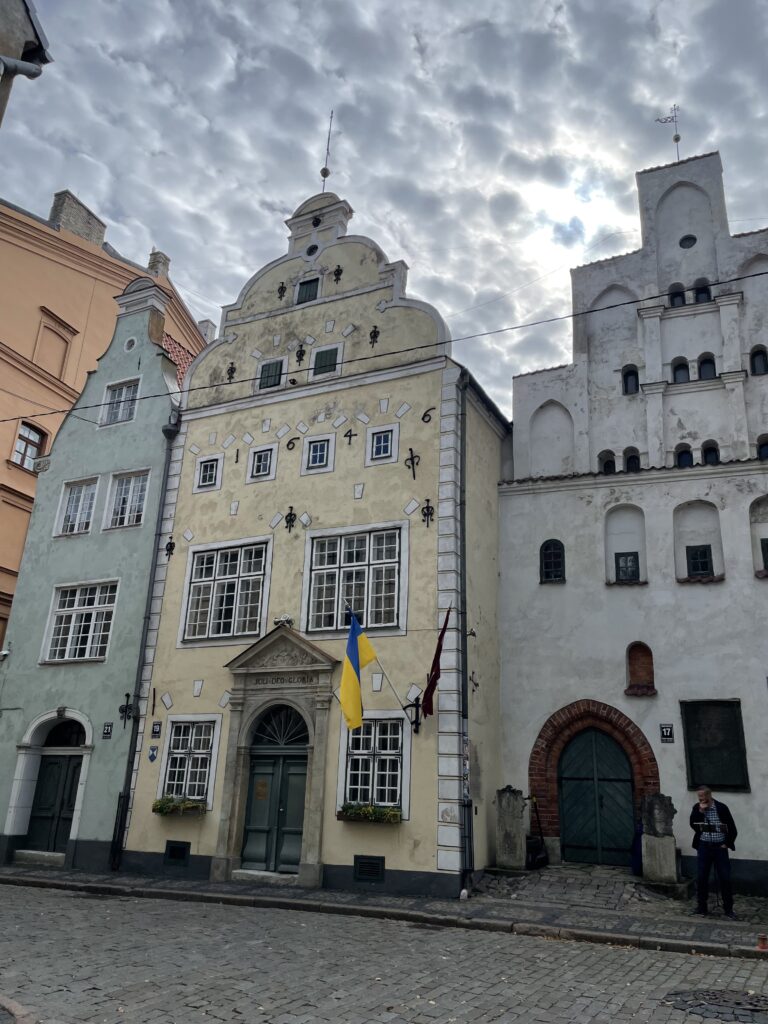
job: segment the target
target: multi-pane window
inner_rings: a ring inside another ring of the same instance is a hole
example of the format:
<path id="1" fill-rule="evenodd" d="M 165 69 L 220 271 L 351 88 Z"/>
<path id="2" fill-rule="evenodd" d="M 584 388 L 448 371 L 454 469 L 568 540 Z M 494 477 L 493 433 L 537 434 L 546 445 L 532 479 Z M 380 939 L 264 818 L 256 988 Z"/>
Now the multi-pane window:
<path id="1" fill-rule="evenodd" d="M 117 592 L 117 582 L 58 588 L 55 593 L 51 637 L 47 660 L 102 659 L 106 656 Z"/>
<path id="2" fill-rule="evenodd" d="M 629 582 L 640 580 L 639 558 L 639 552 L 617 552 L 615 555 L 615 560 L 616 582 Z"/>
<path id="3" fill-rule="evenodd" d="M 251 477 L 254 478 L 269 476 L 272 464 L 272 448 L 267 448 L 253 453 L 251 467 Z"/>
<path id="4" fill-rule="evenodd" d="M 324 468 L 328 466 L 329 453 L 330 443 L 328 439 L 311 439 L 307 446 L 307 456 L 306 467 L 308 470 Z"/>
<path id="5" fill-rule="evenodd" d="M 59 533 L 67 535 L 88 532 L 91 528 L 97 485 L 96 479 L 67 484 L 65 489 L 63 514 Z"/>
<path id="6" fill-rule="evenodd" d="M 198 464 L 198 473 L 197 488 L 211 488 L 216 487 L 218 481 L 219 461 L 218 457 L 211 459 L 203 459 Z"/>
<path id="7" fill-rule="evenodd" d="M 34 470 L 34 461 L 43 454 L 44 434 L 39 430 L 26 423 L 22 423 L 14 447 L 12 455 L 12 461 L 23 468 L 30 470 Z"/>
<path id="8" fill-rule="evenodd" d="M 187 606 L 185 629 L 185 639 L 213 638 L 260 633 L 260 629 L 266 555 L 266 545 L 262 543 L 195 553 L 193 559 Z"/>
<path id="9" fill-rule="evenodd" d="M 319 289 L 319 278 L 315 278 L 300 283 L 297 298 L 297 303 L 302 303 L 315 300 L 317 298 Z"/>
<path id="10" fill-rule="evenodd" d="M 760 542 L 763 567 L 764 570 L 768 570 L 768 538 L 761 538 Z"/>
<path id="11" fill-rule="evenodd" d="M 400 557 L 400 534 L 397 528 L 372 532 L 313 539 L 312 543 L 309 623 L 308 630 L 344 629 L 347 623 L 347 610 L 349 607 L 364 628 L 396 626 L 398 619 Z"/>
<path id="12" fill-rule="evenodd" d="M 543 543 L 540 549 L 540 582 L 544 583 L 551 582 L 565 582 L 565 556 L 564 545 L 558 540 L 551 539 Z"/>
<path id="13" fill-rule="evenodd" d="M 708 543 L 707 545 L 692 545 L 686 546 L 686 550 L 687 572 L 689 577 L 705 577 L 713 575 L 713 570 L 712 547 Z"/>
<path id="14" fill-rule="evenodd" d="M 385 430 L 375 431 L 371 437 L 371 457 L 373 460 L 382 459 L 388 459 L 392 456 L 393 432 L 390 428 Z"/>
<path id="15" fill-rule="evenodd" d="M 338 347 L 333 347 L 316 351 L 313 367 L 313 376 L 316 376 L 336 372 L 338 364 Z"/>
<path id="16" fill-rule="evenodd" d="M 214 721 L 202 722 L 182 722 L 174 721 L 172 725 L 168 753 L 165 783 L 163 791 L 165 796 L 198 800 L 207 799 L 215 725 Z"/>
<path id="17" fill-rule="evenodd" d="M 106 393 L 106 406 L 103 423 L 112 424 L 132 420 L 135 414 L 139 385 L 139 381 L 131 381 L 109 386 Z"/>
<path id="18" fill-rule="evenodd" d="M 258 387 L 261 390 L 276 387 L 280 385 L 282 379 L 283 369 L 283 362 L 281 358 L 263 363 L 260 371 Z"/>
<path id="19" fill-rule="evenodd" d="M 364 720 L 362 727 L 348 733 L 347 766 L 345 793 L 345 802 L 368 804 L 383 806 L 400 806 L 402 791 L 402 751 L 403 743 L 401 719 Z"/>
<path id="20" fill-rule="evenodd" d="M 147 472 L 138 474 L 128 474 L 115 477 L 113 488 L 112 504 L 109 521 L 109 527 L 114 528 L 140 525 L 143 521 L 147 487 L 149 474 Z"/>

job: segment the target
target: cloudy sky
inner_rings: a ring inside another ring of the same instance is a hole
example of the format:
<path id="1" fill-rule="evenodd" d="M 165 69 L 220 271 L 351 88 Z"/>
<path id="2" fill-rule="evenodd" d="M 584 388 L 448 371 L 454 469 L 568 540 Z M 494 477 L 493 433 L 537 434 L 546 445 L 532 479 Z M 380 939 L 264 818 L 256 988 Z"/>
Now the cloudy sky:
<path id="1" fill-rule="evenodd" d="M 681 106 L 682 156 L 721 149 L 732 231 L 745 231 L 768 225 L 768 71 L 768 0 L 322 0 L 35 0 L 55 60 L 35 83 L 18 79 L 3 125 L 0 195 L 36 213 L 47 215 L 53 191 L 68 187 L 108 223 L 107 239 L 126 256 L 143 264 L 153 244 L 172 256 L 171 276 L 197 317 L 216 321 L 251 273 L 286 249 L 283 221 L 303 199 L 319 190 L 329 111 L 335 108 L 330 188 L 350 201 L 356 213 L 351 230 L 374 237 L 390 257 L 410 264 L 409 294 L 432 301 L 446 318 L 455 338 L 569 311 L 569 267 L 638 247 L 634 171 L 674 159 L 670 130 L 653 122 L 675 102 Z M 453 350 L 509 414 L 512 374 L 568 360 L 571 328 L 566 323 L 458 343 Z"/>

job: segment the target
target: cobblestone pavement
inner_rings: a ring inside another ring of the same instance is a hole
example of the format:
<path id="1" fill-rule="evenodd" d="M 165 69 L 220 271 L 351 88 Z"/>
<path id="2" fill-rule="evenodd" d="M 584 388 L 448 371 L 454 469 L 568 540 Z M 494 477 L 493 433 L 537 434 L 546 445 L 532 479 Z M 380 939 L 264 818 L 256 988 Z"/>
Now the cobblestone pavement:
<path id="1" fill-rule="evenodd" d="M 678 1024 L 703 1018 L 664 1002 L 668 993 L 708 988 L 768 994 L 768 963 L 762 960 L 708 957 L 457 929 L 437 929 L 392 921 L 122 897 L 107 898 L 44 889 L 4 886 L 0 892 L 0 991 L 34 1013 L 44 1024 L 211 1024 L 236 1021 L 251 1024 L 477 1024 L 517 1021 L 534 1024 Z"/>

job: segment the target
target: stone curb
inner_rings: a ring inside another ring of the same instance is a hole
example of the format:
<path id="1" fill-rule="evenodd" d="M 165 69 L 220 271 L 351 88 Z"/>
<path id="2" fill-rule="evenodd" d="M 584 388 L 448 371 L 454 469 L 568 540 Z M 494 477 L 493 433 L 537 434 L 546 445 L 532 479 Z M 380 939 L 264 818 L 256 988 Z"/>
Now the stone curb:
<path id="1" fill-rule="evenodd" d="M 6 1010 L 14 1019 L 16 1024 L 37 1024 L 38 1019 L 37 1015 L 27 1010 L 18 1003 L 0 994 L 0 1009 Z"/>
<path id="2" fill-rule="evenodd" d="M 574 928 L 520 921 L 476 918 L 383 906 L 339 904 L 288 897 L 140 887 L 128 887 L 106 883 L 80 882 L 68 880 L 0 876 L 0 884 L 34 888 L 45 888 L 124 898 L 157 899 L 181 902 L 197 902 L 251 908 L 274 909 L 400 921 L 435 928 L 449 927 L 505 933 L 570 941 L 579 941 L 689 954 L 768 960 L 768 952 L 752 947 L 684 939 L 676 939 Z M 22 1017 L 21 1024 L 28 1024 Z"/>

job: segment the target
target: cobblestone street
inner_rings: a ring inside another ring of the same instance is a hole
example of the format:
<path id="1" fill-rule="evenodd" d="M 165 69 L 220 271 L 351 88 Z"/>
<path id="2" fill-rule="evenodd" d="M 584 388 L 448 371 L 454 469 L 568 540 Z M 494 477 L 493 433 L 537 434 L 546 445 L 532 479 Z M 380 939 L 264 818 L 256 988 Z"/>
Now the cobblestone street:
<path id="1" fill-rule="evenodd" d="M 672 1006 L 663 999 L 668 993 L 707 988 L 768 994 L 768 962 L 747 959 L 706 957 L 393 922 L 295 912 L 98 896 L 5 886 L 0 892 L 0 994 L 21 1004 L 44 1024 L 95 1022 L 145 1024 L 209 1024 L 213 1021 L 283 1024 L 322 1022 L 407 1024 L 499 1022 L 654 1022 L 700 1021 L 702 1017 Z M 763 1022 L 766 1017 L 748 1014 L 738 1019 Z"/>

